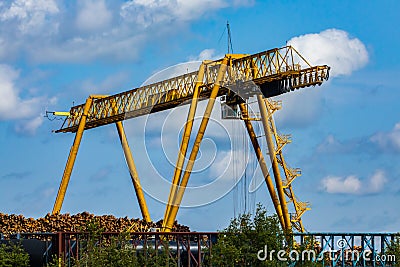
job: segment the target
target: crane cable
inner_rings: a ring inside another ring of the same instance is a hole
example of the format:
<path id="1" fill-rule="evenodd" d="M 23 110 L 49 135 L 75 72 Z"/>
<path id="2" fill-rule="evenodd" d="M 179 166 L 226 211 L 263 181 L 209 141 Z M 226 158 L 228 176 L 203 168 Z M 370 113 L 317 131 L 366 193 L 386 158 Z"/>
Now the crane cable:
<path id="1" fill-rule="evenodd" d="M 236 154 L 237 149 L 236 134 L 234 120 L 231 120 L 232 137 L 231 138 L 232 142 L 231 146 L 232 158 L 232 162 L 233 166 L 232 167 L 232 172 L 234 181 L 233 196 L 233 205 L 234 219 L 238 216 L 237 212 L 238 200 L 238 177 L 236 167 Z"/>
<path id="2" fill-rule="evenodd" d="M 241 195 L 240 191 L 238 187 L 241 182 L 239 175 L 238 164 L 238 157 L 237 153 L 240 151 L 238 139 L 238 135 L 240 135 L 238 126 L 234 119 L 231 120 L 232 138 L 231 136 L 232 143 L 231 147 L 232 159 L 232 172 L 234 181 L 233 196 L 233 208 L 234 218 L 240 215 L 243 211 L 241 205 L 241 201 L 240 197 Z M 231 31 L 229 21 L 227 21 L 226 26 L 220 38 L 221 39 L 227 30 L 227 54 L 233 53 L 232 39 L 231 35 Z"/>
<path id="3" fill-rule="evenodd" d="M 257 158 L 254 153 L 250 153 L 249 162 L 249 164 L 251 167 L 250 171 L 251 175 L 251 181 L 252 183 L 256 183 L 256 179 L 255 179 L 258 166 L 258 162 Z M 249 213 L 254 214 L 256 205 L 256 196 L 257 190 L 254 190 L 250 191 L 250 189 L 251 185 L 249 183 L 248 190 L 250 197 L 250 207 L 251 209 Z M 260 131 L 259 123 L 255 123 L 255 125 L 254 129 L 256 133 Z M 253 111 L 249 108 L 248 103 L 246 103 L 248 111 L 249 109 L 251 113 Z M 248 140 L 248 146 L 250 150 L 250 140 Z"/>
<path id="4" fill-rule="evenodd" d="M 227 23 L 226 28 L 227 26 L 228 39 L 227 43 L 228 47 L 228 54 L 234 53 L 233 52 L 233 48 L 232 43 L 231 32 L 229 22 L 228 20 Z"/>

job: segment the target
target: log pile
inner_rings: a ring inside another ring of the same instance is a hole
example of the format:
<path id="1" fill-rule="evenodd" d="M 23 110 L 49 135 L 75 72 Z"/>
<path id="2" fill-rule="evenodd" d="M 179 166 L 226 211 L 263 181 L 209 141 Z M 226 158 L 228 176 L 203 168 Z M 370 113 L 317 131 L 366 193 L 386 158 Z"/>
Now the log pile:
<path id="1" fill-rule="evenodd" d="M 146 222 L 140 219 L 135 219 L 126 217 L 122 218 L 117 218 L 112 215 L 107 215 L 97 216 L 84 211 L 75 215 L 65 214 L 60 214 L 54 215 L 48 214 L 43 218 L 34 219 L 32 218 L 25 218 L 23 215 L 7 214 L 0 213 L 0 234 L 2 234 L 6 237 L 15 233 L 44 233 L 67 232 L 79 232 L 86 231 L 89 224 L 92 223 L 96 223 L 105 232 L 122 232 L 126 231 L 135 232 L 145 232 L 150 231 L 150 228 L 161 228 L 162 222 L 161 220 L 157 222 Z M 175 223 L 172 231 L 183 232 L 190 232 L 189 227 Z"/>

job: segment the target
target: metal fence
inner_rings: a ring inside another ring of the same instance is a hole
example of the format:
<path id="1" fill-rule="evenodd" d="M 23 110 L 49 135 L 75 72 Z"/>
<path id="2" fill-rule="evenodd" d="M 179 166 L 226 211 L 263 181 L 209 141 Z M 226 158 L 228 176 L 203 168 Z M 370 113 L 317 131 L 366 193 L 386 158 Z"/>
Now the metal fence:
<path id="1" fill-rule="evenodd" d="M 390 250 L 396 239 L 400 238 L 400 234 L 390 233 L 297 233 L 293 235 L 297 245 L 298 254 L 294 253 L 295 263 L 309 261 L 309 254 L 316 257 L 312 260 L 322 266 L 384 266 L 400 266 L 396 264 L 396 260 L 400 263 L 400 259 L 396 259 L 397 256 Z M 314 251 L 314 255 L 311 251 Z"/>
<path id="2" fill-rule="evenodd" d="M 284 261 L 290 266 L 301 266 L 312 263 L 316 266 L 398 266 L 395 261 L 400 262 L 390 250 L 393 243 L 400 235 L 393 233 L 294 233 L 292 246 L 282 246 L 286 252 Z M 217 242 L 218 232 L 174 232 L 170 233 L 156 232 L 144 232 L 142 233 L 128 233 L 124 235 L 124 249 L 129 249 L 138 255 L 148 255 L 152 258 L 162 255 L 172 261 L 172 266 L 188 266 L 192 267 L 203 266 L 212 266 L 208 260 L 212 253 L 212 246 Z M 88 233 L 64 232 L 62 233 L 24 233 L 12 235 L 6 239 L 0 234 L 0 243 L 19 242 L 30 255 L 31 266 L 45 266 L 55 257 L 61 258 L 67 266 L 71 266 L 75 259 L 79 259 L 84 252 L 90 237 Z M 108 240 L 119 237 L 121 233 L 102 233 L 97 239 L 96 247 L 106 245 Z M 255 255 L 262 248 L 255 248 Z"/>

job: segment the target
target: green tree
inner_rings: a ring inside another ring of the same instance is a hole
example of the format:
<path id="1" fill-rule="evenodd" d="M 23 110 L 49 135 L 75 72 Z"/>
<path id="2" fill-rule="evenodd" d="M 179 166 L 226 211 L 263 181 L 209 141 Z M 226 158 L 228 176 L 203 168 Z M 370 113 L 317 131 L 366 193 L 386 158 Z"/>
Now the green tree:
<path id="1" fill-rule="evenodd" d="M 85 230 L 89 233 L 86 242 L 81 242 L 80 257 L 74 261 L 74 266 L 110 266 L 114 267 L 123 266 L 138 266 L 136 252 L 132 247 L 129 241 L 129 233 L 122 233 L 115 237 L 107 237 L 103 235 L 105 229 L 102 229 L 97 221 L 92 221 L 87 225 Z"/>
<path id="2" fill-rule="evenodd" d="M 296 262 L 295 266 L 304 267 L 309 267 L 326 266 L 323 264 L 328 264 L 329 262 L 328 254 L 326 254 L 324 258 L 320 259 L 318 258 L 320 250 L 320 244 L 311 236 L 304 236 L 303 238 L 303 242 L 301 245 L 295 242 L 292 243 L 291 248 L 292 250 L 296 250 L 297 251 L 299 256 L 299 260 Z M 306 253 L 307 254 L 302 253 L 306 251 L 314 251 L 315 255 Z M 293 255 L 294 258 L 297 255 Z"/>
<path id="3" fill-rule="evenodd" d="M 71 261 L 67 263 L 55 257 L 52 262 L 48 264 L 48 267 L 65 266 L 82 266 L 89 267 L 93 266 L 130 267 L 141 266 L 151 267 L 178 266 L 173 256 L 171 257 L 168 251 L 168 246 L 159 245 L 156 251 L 154 244 L 155 241 L 152 240 L 140 250 L 136 250 L 131 243 L 129 233 L 121 233 L 113 237 L 108 237 L 104 235 L 104 229 L 100 228 L 98 222 L 92 221 L 81 230 L 87 233 L 86 237 L 81 239 L 79 243 L 79 258 L 71 259 Z"/>
<path id="4" fill-rule="evenodd" d="M 257 258 L 258 251 L 263 250 L 261 257 L 263 257 L 265 248 L 270 252 L 273 250 L 277 251 L 283 249 L 285 236 L 279 224 L 277 216 L 268 216 L 266 210 L 258 203 L 254 218 L 249 214 L 244 214 L 231 220 L 230 224 L 227 228 L 220 232 L 217 243 L 212 248 L 212 255 L 210 261 L 213 266 L 283 266 L 274 253 L 267 253 L 265 261 Z"/>
<path id="5" fill-rule="evenodd" d="M 29 266 L 29 257 L 28 253 L 24 250 L 22 246 L 19 244 L 11 243 L 7 244 L 1 244 L 0 247 L 0 267 L 22 267 Z"/>
<path id="6" fill-rule="evenodd" d="M 169 253 L 168 246 L 162 246 L 162 245 L 156 250 L 153 245 L 146 245 L 144 250 L 138 252 L 138 266 L 155 267 L 162 267 L 177 266 L 177 263 L 174 257 L 171 257 Z"/>
<path id="7" fill-rule="evenodd" d="M 393 266 L 400 266 L 400 238 L 398 235 L 392 242 L 385 253 L 385 254 L 387 258 L 390 254 L 391 257 L 395 256 L 395 261 Z M 399 232 L 398 234 L 400 234 Z"/>

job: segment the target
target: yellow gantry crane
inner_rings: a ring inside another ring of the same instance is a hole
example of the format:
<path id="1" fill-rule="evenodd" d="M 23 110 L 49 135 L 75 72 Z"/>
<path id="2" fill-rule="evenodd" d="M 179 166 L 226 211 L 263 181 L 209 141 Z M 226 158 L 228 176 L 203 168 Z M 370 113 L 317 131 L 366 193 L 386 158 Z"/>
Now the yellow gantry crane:
<path id="1" fill-rule="evenodd" d="M 292 181 L 301 174 L 299 170 L 288 167 L 282 154 L 282 149 L 290 140 L 289 136 L 278 134 L 273 118 L 273 113 L 281 108 L 281 103 L 270 98 L 293 90 L 322 84 L 329 76 L 329 67 L 325 65 L 319 66 L 311 66 L 291 45 L 251 55 L 243 54 L 228 54 L 222 59 L 211 61 L 203 61 L 197 71 L 175 77 L 110 96 L 94 95 L 89 96 L 84 104 L 73 106 L 68 113 L 60 113 L 67 116 L 62 127 L 55 132 L 70 132 L 76 135 L 65 168 L 52 213 L 56 214 L 60 212 L 83 133 L 86 130 L 113 123 L 116 125 L 143 219 L 147 221 L 151 220 L 131 151 L 126 138 L 122 121 L 128 119 L 173 108 L 182 104 L 190 104 L 189 110 L 179 150 L 163 222 L 162 231 L 171 231 L 174 223 L 200 147 L 216 98 L 224 97 L 226 105 L 237 112 L 239 118 L 243 120 L 256 155 L 271 198 L 282 228 L 289 231 L 295 230 L 303 232 L 304 227 L 300 218 L 309 207 L 308 203 L 299 201 L 293 193 Z M 209 99 L 190 152 L 189 145 L 198 101 Z M 265 158 L 252 125 L 261 119 L 268 148 L 267 154 L 270 159 Z M 248 100 L 256 96 L 261 118 L 252 118 L 248 109 Z M 268 159 L 271 163 L 274 179 L 272 180 L 267 164 Z M 287 207 L 291 201 L 294 206 L 294 213 L 290 214 Z M 185 159 L 189 152 L 189 159 Z"/>

